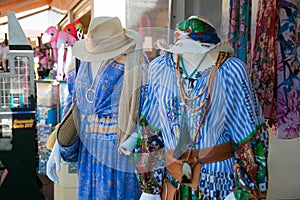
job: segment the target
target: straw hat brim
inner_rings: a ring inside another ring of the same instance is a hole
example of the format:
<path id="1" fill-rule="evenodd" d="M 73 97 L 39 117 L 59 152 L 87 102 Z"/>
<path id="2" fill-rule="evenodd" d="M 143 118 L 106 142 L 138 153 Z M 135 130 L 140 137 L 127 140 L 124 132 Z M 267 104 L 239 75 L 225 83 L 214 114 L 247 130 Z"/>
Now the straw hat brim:
<path id="1" fill-rule="evenodd" d="M 74 56 L 80 60 L 82 61 L 93 62 L 99 61 L 106 60 L 110 59 L 122 54 L 123 53 L 131 47 L 133 46 L 133 42 L 129 42 L 121 47 L 110 51 L 98 53 L 94 53 L 88 52 L 85 45 L 86 39 L 81 39 L 83 40 L 78 40 L 74 45 L 72 51 Z"/>
<path id="2" fill-rule="evenodd" d="M 231 54 L 235 51 L 234 50 L 227 41 L 224 41 L 217 44 L 216 45 L 212 44 L 203 43 L 197 42 L 191 39 L 181 39 L 175 42 L 175 44 L 167 45 L 166 46 L 166 42 L 162 40 L 158 40 L 157 43 L 158 48 L 162 50 L 170 53 L 179 54 L 186 54 L 184 53 L 191 54 L 200 54 L 212 51 L 220 51 L 227 52 Z"/>

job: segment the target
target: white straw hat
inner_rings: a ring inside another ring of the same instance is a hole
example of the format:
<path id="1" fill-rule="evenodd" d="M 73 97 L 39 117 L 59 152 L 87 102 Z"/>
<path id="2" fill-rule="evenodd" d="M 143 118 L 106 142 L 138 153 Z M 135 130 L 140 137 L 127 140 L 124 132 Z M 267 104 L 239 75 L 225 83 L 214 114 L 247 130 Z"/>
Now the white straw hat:
<path id="1" fill-rule="evenodd" d="M 76 42 L 73 47 L 73 55 L 77 58 L 83 61 L 87 61 L 91 62 L 110 59 L 119 55 L 127 50 L 131 47 L 134 46 L 135 42 L 133 38 L 127 36 L 125 31 L 122 27 L 119 18 L 115 17 L 96 17 L 91 20 L 86 38 L 83 39 Z"/>

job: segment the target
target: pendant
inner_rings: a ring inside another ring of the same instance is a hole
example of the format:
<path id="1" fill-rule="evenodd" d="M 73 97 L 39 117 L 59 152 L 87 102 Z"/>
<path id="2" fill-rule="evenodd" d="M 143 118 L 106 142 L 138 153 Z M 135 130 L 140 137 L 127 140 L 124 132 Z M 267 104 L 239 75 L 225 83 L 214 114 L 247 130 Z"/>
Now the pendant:
<path id="1" fill-rule="evenodd" d="M 93 88 L 89 88 L 86 92 L 85 97 L 88 103 L 93 103 L 95 96 L 95 90 Z"/>
<path id="2" fill-rule="evenodd" d="M 192 182 L 192 178 L 193 174 L 192 173 L 192 169 L 190 165 L 189 166 L 188 162 L 184 161 L 182 163 L 182 181 L 180 182 L 185 183 L 190 183 Z"/>

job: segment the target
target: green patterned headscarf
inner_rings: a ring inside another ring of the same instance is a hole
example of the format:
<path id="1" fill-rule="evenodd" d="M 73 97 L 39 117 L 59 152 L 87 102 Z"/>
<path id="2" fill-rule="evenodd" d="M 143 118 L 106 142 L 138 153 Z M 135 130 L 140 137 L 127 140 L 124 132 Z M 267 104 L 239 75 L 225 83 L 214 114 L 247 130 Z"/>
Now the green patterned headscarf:
<path id="1" fill-rule="evenodd" d="M 192 39 L 198 42 L 204 43 L 215 44 L 216 44 L 220 42 L 220 40 L 214 27 L 208 23 L 198 18 L 193 17 L 186 20 L 184 20 L 180 22 L 176 25 L 175 39 L 176 41 L 183 38 Z"/>

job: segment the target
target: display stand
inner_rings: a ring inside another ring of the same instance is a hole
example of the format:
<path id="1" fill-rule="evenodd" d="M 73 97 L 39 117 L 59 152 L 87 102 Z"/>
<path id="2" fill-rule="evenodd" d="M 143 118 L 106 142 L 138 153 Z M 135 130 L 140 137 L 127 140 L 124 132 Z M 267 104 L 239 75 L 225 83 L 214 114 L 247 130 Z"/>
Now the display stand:
<path id="1" fill-rule="evenodd" d="M 9 70 L 0 73 L 0 144 L 0 160 L 6 172 L 5 177 L 1 177 L 2 183 L 0 187 L 0 199 L 6 200 L 7 199 L 11 200 L 28 199 L 42 200 L 44 197 L 40 190 L 42 185 L 36 173 L 37 165 L 37 150 L 36 127 L 35 116 L 36 112 L 35 99 L 34 75 L 33 70 L 33 51 L 14 13 L 8 12 L 7 14 L 8 20 L 9 50 Z"/>

